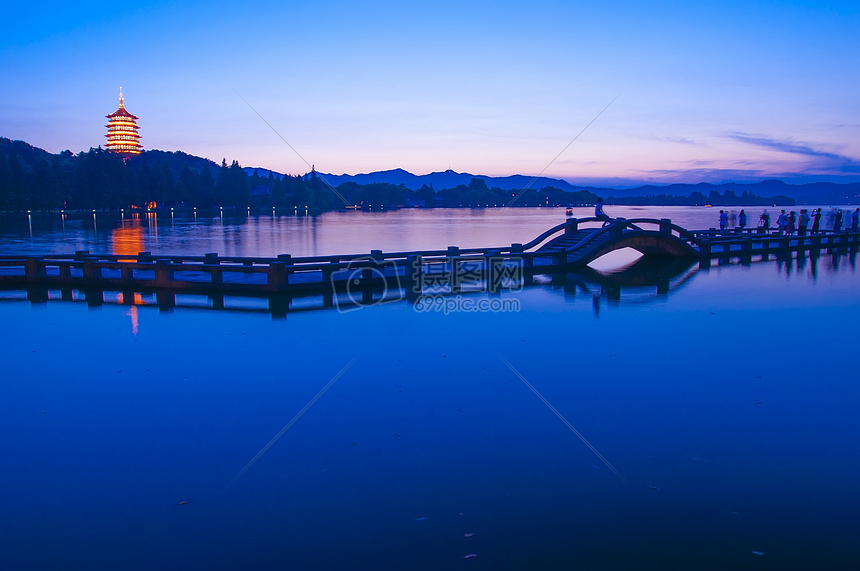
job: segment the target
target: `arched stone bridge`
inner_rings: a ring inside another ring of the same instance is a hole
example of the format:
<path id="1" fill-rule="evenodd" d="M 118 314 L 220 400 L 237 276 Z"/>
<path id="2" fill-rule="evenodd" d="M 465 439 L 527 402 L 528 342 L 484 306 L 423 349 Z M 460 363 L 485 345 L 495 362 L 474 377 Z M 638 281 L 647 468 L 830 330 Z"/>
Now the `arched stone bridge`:
<path id="1" fill-rule="evenodd" d="M 699 257 L 701 241 L 694 233 L 672 223 L 667 219 L 662 220 L 650 219 L 615 219 L 608 221 L 601 227 L 582 228 L 579 224 L 601 221 L 595 218 L 571 219 L 565 224 L 560 235 L 539 246 L 534 252 L 536 257 L 546 256 L 558 263 L 572 267 L 584 265 L 612 251 L 630 247 L 648 256 L 679 257 Z"/>
<path id="2" fill-rule="evenodd" d="M 584 265 L 612 251 L 630 247 L 648 256 L 679 257 L 696 257 L 708 266 L 713 258 L 724 260 L 735 258 L 744 261 L 758 255 L 765 261 L 772 255 L 779 256 L 804 255 L 807 251 L 815 255 L 822 251 L 843 248 L 856 249 L 860 244 L 860 232 L 846 230 L 837 232 L 827 230 L 815 233 L 782 235 L 769 228 L 689 230 L 672 223 L 670 219 L 612 219 L 605 221 L 593 217 L 582 219 L 572 218 L 542 234 L 527 244 L 512 245 L 511 254 L 519 250 L 532 258 L 531 264 L 536 268 L 544 266 L 575 267 Z M 602 227 L 583 227 L 584 223 L 604 222 Z M 525 256 L 526 264 L 530 265 L 529 259 Z"/>

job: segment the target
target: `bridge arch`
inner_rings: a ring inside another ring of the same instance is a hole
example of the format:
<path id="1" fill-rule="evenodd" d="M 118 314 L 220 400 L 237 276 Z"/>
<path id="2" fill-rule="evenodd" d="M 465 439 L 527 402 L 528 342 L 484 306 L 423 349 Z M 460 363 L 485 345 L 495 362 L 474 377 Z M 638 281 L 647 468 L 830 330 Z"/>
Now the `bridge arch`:
<path id="1" fill-rule="evenodd" d="M 569 263 L 579 265 L 587 264 L 599 258 L 608 253 L 625 248 L 630 248 L 640 252 L 645 256 L 653 257 L 657 256 L 664 257 L 687 257 L 696 256 L 697 252 L 687 243 L 673 236 L 664 235 L 657 232 L 639 231 L 632 231 L 623 234 L 619 237 L 581 248 L 570 253 Z"/>
<path id="2" fill-rule="evenodd" d="M 579 223 L 599 221 L 595 218 L 588 218 L 580 221 L 572 220 L 563 234 L 542 246 L 536 253 L 546 252 L 550 256 L 566 255 L 567 266 L 585 265 L 613 251 L 625 248 L 631 248 L 649 257 L 693 257 L 698 255 L 697 240 L 691 233 L 667 220 L 645 219 L 615 220 L 600 228 L 579 229 Z M 657 225 L 658 230 L 644 230 L 641 225 Z"/>

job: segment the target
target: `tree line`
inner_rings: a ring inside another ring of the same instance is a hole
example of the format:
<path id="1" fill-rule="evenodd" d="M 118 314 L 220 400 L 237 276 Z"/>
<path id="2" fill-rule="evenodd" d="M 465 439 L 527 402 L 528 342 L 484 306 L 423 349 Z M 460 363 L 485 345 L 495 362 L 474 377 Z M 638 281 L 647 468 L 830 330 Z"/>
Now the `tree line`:
<path id="1" fill-rule="evenodd" d="M 115 210 L 133 207 L 143 208 L 154 203 L 157 207 L 212 209 L 311 209 L 321 211 L 356 205 L 361 208 L 376 209 L 406 206 L 439 207 L 545 206 L 580 206 L 596 203 L 598 195 L 588 190 L 566 191 L 548 185 L 540 189 L 508 190 L 488 186 L 484 178 L 472 178 L 469 184 L 437 190 L 425 185 L 416 190 L 388 183 L 361 184 L 346 182 L 334 187 L 312 169 L 309 174 L 293 176 L 246 170 L 235 160 L 228 164 L 225 158 L 220 164 L 184 153 L 152 150 L 127 159 L 99 147 L 75 155 L 69 151 L 52 154 L 23 142 L 0 138 L 0 211 Z M 727 189 L 723 194 L 713 190 L 708 197 L 696 191 L 688 197 L 667 195 L 606 199 L 607 204 L 697 205 L 794 205 L 794 200 L 787 197 L 764 198 L 745 192 L 740 196 Z"/>
<path id="2" fill-rule="evenodd" d="M 0 211 L 46 211 L 87 209 L 112 210 L 134 207 L 142 208 L 153 203 L 158 207 L 239 208 L 269 206 L 281 207 L 306 206 L 327 209 L 337 206 L 334 196 L 316 177 L 286 176 L 262 178 L 256 175 L 249 176 L 236 160 L 229 164 L 224 159 L 220 166 L 207 160 L 180 153 L 150 151 L 126 159 L 98 147 L 75 155 L 68 151 L 53 155 L 20 142 L 0 138 Z M 265 191 L 255 196 L 254 188 L 265 187 Z"/>
<path id="3" fill-rule="evenodd" d="M 426 185 L 417 190 L 387 183 L 360 184 L 348 182 L 332 187 L 314 170 L 305 175 L 295 176 L 253 172 L 249 173 L 234 160 L 229 166 L 225 158 L 219 166 L 210 161 L 180 152 L 148 151 L 127 159 L 101 148 L 95 148 L 73 155 L 69 150 L 54 155 L 19 141 L 0 138 L 0 211 L 113 210 L 146 206 L 211 209 L 307 208 L 321 211 L 352 206 L 373 209 L 404 206 L 445 207 L 470 207 L 503 206 L 515 201 L 516 206 L 571 206 L 594 203 L 598 196 L 588 191 L 568 192 L 552 187 L 514 191 L 488 187 L 483 179 L 473 178 L 469 184 L 436 191 Z"/>

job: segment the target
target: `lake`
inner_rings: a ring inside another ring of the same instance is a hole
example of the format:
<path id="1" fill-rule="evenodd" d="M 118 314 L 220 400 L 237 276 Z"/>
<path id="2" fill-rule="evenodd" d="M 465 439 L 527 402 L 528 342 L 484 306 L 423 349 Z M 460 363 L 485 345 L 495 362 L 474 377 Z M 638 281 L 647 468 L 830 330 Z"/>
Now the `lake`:
<path id="1" fill-rule="evenodd" d="M 604 263 L 605 273 L 542 279 L 518 292 L 503 292 L 494 306 L 486 293 L 465 294 L 443 312 L 394 301 L 352 311 L 299 311 L 276 320 L 265 312 L 86 304 L 56 300 L 32 304 L 10 292 L 0 302 L 0 344 L 6 357 L 0 390 L 0 569 L 639 569 L 856 569 L 860 478 L 856 330 L 860 313 L 855 252 L 841 252 L 777 261 L 672 269 L 669 291 L 659 293 L 649 277 L 654 265 L 622 268 L 634 258 L 624 251 Z M 77 250 L 271 256 L 498 245 L 527 241 L 564 220 L 563 208 L 328 213 L 323 216 L 124 220 L 38 214 L 0 217 L 0 254 L 62 252 Z M 614 216 L 663 218 L 696 229 L 716 226 L 716 208 L 608 208 Z"/>
<path id="2" fill-rule="evenodd" d="M 167 212 L 136 217 L 111 213 L 35 214 L 0 215 L 0 253 L 69 253 L 79 249 L 102 253 L 135 254 L 140 251 L 150 251 L 156 254 L 217 252 L 222 256 L 273 256 L 284 253 L 301 256 L 367 253 L 374 249 L 393 251 L 440 249 L 453 245 L 464 247 L 494 247 L 526 242 L 565 220 L 565 208 L 490 208 L 486 209 L 407 209 L 382 212 L 334 211 L 317 216 L 276 215 L 209 216 L 179 217 Z M 609 206 L 606 211 L 612 216 L 629 218 L 668 218 L 682 227 L 695 230 L 719 227 L 719 208 L 693 207 L 633 207 Z M 756 226 L 763 207 L 746 208 L 750 226 Z M 575 208 L 574 216 L 583 218 L 593 216 L 593 208 Z M 779 209 L 769 208 L 774 226 Z"/>

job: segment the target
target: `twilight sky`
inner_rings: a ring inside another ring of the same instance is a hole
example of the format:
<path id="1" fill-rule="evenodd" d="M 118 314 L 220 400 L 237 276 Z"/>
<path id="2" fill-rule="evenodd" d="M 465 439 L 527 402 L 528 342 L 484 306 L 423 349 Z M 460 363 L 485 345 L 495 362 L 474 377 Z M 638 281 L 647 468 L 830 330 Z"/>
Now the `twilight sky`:
<path id="1" fill-rule="evenodd" d="M 417 174 L 449 169 L 487 175 L 538 174 L 617 96 L 617 100 L 543 172 L 579 184 L 626 186 L 641 183 L 752 181 L 776 177 L 791 182 L 860 180 L 860 1 L 649 1 L 339 2 L 330 0 L 237 3 L 210 0 L 205 2 L 20 2 L 4 7 L 0 27 L 0 136 L 21 139 L 52 152 L 85 150 L 105 142 L 105 115 L 117 109 L 120 85 L 129 111 L 139 116 L 143 147 L 184 152 L 298 175 L 310 169 L 247 104 L 249 104 L 318 171 L 353 174 L 400 167 Z"/>

